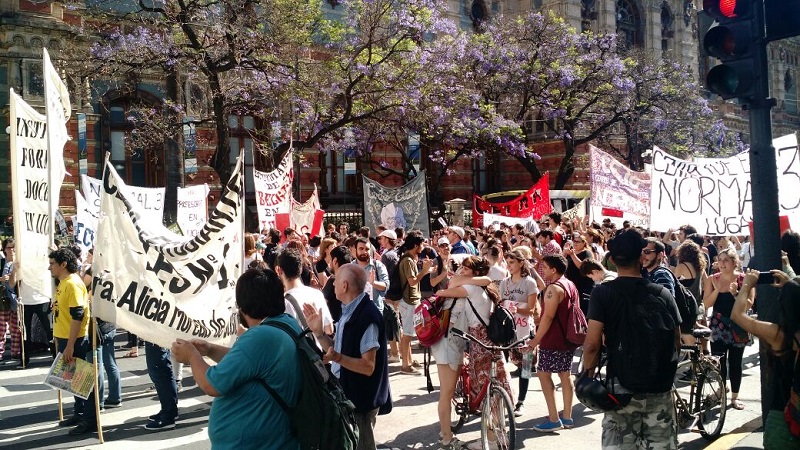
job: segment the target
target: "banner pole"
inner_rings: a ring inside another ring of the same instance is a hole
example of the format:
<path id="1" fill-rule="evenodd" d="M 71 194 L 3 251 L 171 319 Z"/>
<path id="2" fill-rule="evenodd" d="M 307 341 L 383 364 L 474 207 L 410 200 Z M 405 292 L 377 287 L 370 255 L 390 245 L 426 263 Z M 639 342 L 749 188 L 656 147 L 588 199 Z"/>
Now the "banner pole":
<path id="1" fill-rule="evenodd" d="M 94 375 L 94 390 L 96 417 L 96 424 L 99 441 L 102 445 L 104 442 L 103 433 L 100 416 L 100 402 L 99 397 L 100 395 L 98 381 L 98 355 L 96 351 L 97 349 L 97 335 L 98 331 L 96 318 L 92 317 L 93 332 L 92 333 L 92 351 Z"/>
<path id="2" fill-rule="evenodd" d="M 21 365 L 22 369 L 26 369 L 26 354 L 25 347 L 26 331 L 24 325 L 24 305 L 21 301 L 21 297 L 18 297 L 18 307 L 17 311 L 18 315 L 17 319 L 18 325 L 21 331 L 20 333 L 21 337 Z M 19 292 L 19 288 L 15 286 L 16 291 Z"/>

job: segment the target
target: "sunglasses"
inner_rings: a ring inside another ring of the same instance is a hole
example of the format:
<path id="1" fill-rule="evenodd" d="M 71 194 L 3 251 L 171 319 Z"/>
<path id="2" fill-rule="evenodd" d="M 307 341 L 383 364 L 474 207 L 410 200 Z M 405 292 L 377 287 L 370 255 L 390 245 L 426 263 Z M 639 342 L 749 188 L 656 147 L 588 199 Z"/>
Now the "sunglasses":
<path id="1" fill-rule="evenodd" d="M 645 255 L 649 255 L 654 253 L 658 253 L 656 252 L 658 251 L 649 249 L 644 249 L 643 251 L 642 249 L 642 254 Z"/>

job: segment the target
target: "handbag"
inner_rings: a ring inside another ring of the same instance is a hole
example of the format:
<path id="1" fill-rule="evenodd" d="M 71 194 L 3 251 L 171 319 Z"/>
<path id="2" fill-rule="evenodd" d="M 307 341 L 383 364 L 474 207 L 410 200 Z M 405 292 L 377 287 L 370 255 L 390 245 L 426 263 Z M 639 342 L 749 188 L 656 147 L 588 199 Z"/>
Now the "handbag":
<path id="1" fill-rule="evenodd" d="M 739 344 L 748 344 L 752 340 L 752 336 L 745 330 L 733 321 L 730 317 L 722 315 L 721 313 L 716 313 L 714 317 L 726 327 L 730 330 L 733 337 L 734 343 Z"/>

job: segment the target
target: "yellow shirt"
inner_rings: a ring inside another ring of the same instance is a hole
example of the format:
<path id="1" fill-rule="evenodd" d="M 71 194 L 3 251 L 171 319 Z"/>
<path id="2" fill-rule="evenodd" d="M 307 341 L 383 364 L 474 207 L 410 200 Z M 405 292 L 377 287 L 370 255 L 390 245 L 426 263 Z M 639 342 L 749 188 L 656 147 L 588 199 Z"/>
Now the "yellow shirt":
<path id="1" fill-rule="evenodd" d="M 69 337 L 71 323 L 73 319 L 70 313 L 70 308 L 82 306 L 84 309 L 84 317 L 79 330 L 77 337 L 82 337 L 88 335 L 89 309 L 88 296 L 86 286 L 77 274 L 71 274 L 65 279 L 59 282 L 55 292 L 54 317 L 54 329 L 53 334 L 56 338 L 63 339 L 68 339 Z"/>

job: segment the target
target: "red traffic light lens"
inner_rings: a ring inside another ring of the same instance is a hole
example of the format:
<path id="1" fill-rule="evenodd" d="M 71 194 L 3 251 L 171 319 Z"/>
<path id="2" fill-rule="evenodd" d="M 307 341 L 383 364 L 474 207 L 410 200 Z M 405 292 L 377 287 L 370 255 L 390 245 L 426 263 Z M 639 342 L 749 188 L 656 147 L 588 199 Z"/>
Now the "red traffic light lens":
<path id="1" fill-rule="evenodd" d="M 735 12 L 736 8 L 737 0 L 719 0 L 718 5 L 719 3 L 719 10 L 722 15 L 729 18 L 733 18 L 737 16 Z"/>

